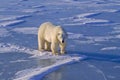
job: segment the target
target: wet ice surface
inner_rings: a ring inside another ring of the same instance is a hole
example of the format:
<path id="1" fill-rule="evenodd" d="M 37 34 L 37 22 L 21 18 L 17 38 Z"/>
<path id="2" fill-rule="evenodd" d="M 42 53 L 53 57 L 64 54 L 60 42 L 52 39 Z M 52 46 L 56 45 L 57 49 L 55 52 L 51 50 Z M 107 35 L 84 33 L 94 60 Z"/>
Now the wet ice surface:
<path id="1" fill-rule="evenodd" d="M 119 69 L 119 65 L 118 68 L 114 68 L 118 66 L 115 66 L 119 64 L 117 63 L 105 61 L 89 60 L 90 61 L 85 61 L 78 63 L 80 64 L 76 64 L 60 67 L 62 68 L 58 70 L 54 72 L 53 72 L 45 77 L 43 80 L 55 80 L 53 79 L 58 80 L 82 80 L 80 79 L 85 80 L 94 80 L 92 79 L 99 80 L 119 80 L 120 76 L 119 75 L 120 71 L 117 69 Z"/>
<path id="2" fill-rule="evenodd" d="M 120 78 L 119 74 L 120 74 L 120 47 L 120 8 L 119 10 L 120 5 L 120 1 L 118 0 L 61 0 L 34 0 L 36 1 L 28 0 L 7 0 L 2 2 L 0 6 L 0 80 L 26 79 L 30 79 L 31 78 L 35 80 L 43 79 L 44 80 L 81 80 L 79 79 L 86 80 L 119 80 Z M 37 31 L 40 24 L 47 21 L 49 21 L 57 25 L 60 25 L 65 28 L 68 34 L 68 38 L 67 55 L 59 56 L 52 56 L 50 52 L 46 52 L 42 53 L 37 50 Z M 70 62 L 77 62 L 77 63 L 64 66 Z M 85 56 L 85 59 L 82 58 Z"/>

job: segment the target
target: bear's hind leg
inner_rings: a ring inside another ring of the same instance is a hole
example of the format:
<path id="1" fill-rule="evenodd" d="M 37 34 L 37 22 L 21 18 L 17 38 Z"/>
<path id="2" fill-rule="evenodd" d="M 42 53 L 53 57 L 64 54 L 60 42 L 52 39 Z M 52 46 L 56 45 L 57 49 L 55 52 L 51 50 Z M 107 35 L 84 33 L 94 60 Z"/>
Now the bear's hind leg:
<path id="1" fill-rule="evenodd" d="M 43 51 L 44 51 L 45 41 L 42 39 L 38 38 L 38 50 Z"/>

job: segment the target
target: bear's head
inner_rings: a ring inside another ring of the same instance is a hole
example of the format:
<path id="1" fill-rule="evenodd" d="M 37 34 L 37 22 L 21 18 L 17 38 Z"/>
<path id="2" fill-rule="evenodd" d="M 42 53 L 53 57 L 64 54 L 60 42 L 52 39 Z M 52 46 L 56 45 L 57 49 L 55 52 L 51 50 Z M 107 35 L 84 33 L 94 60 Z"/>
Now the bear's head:
<path id="1" fill-rule="evenodd" d="M 67 38 L 67 33 L 66 32 L 62 27 L 58 26 L 55 28 L 57 29 L 56 32 L 57 35 L 56 36 L 57 40 L 61 43 L 65 43 Z"/>

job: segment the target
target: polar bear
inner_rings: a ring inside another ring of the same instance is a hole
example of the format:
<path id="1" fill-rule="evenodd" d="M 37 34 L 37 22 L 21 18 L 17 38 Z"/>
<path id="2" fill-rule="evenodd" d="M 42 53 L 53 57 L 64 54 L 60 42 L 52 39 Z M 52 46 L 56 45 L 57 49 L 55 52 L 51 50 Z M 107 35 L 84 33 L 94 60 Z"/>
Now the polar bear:
<path id="1" fill-rule="evenodd" d="M 60 53 L 63 54 L 65 53 L 65 49 L 66 45 L 67 34 L 65 30 L 60 26 L 56 26 L 49 22 L 44 22 L 46 23 L 41 24 L 38 31 L 38 50 L 42 51 L 46 50 L 47 51 L 52 51 L 53 54 L 58 55 L 58 45 L 60 48 Z"/>

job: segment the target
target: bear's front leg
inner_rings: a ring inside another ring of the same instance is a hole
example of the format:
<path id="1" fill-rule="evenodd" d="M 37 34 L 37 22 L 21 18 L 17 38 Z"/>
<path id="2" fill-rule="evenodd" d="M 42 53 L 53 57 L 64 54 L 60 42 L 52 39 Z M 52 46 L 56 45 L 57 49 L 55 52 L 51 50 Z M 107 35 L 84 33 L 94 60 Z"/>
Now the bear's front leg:
<path id="1" fill-rule="evenodd" d="M 56 43 L 51 43 L 51 48 L 53 55 L 58 55 L 58 51 L 57 50 L 58 44 Z"/>
<path id="2" fill-rule="evenodd" d="M 66 43 L 62 43 L 64 44 L 60 44 L 60 52 L 61 54 L 65 54 L 65 51 Z"/>
<path id="3" fill-rule="evenodd" d="M 46 41 L 45 42 L 45 50 L 47 51 L 51 51 L 50 43 Z"/>

